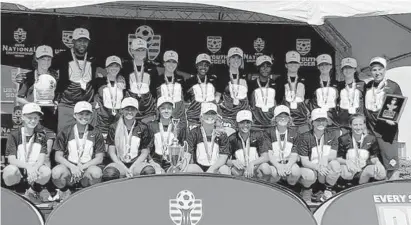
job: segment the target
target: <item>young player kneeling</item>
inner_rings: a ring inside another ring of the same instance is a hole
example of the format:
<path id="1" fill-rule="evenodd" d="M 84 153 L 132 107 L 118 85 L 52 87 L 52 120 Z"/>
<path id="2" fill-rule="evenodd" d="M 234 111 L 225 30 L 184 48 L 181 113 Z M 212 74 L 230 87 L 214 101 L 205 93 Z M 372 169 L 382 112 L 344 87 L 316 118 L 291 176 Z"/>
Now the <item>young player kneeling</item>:
<path id="1" fill-rule="evenodd" d="M 279 105 L 274 109 L 274 113 L 275 127 L 270 129 L 269 132 L 271 147 L 272 150 L 269 151 L 269 157 L 271 165 L 270 167 L 272 172 L 271 182 L 286 181 L 289 185 L 294 186 L 298 181 L 301 175 L 301 171 L 299 166 L 297 165 L 298 157 L 297 149 L 295 145 L 297 138 L 297 129 L 290 128 L 291 120 L 290 114 L 290 110 L 287 106 L 283 105 Z"/>
<path id="2" fill-rule="evenodd" d="M 297 149 L 300 156 L 302 165 L 300 182 L 303 185 L 302 196 L 305 201 L 309 201 L 310 199 L 315 202 L 320 202 L 325 201 L 333 196 L 335 192 L 333 189 L 341 173 L 340 163 L 336 160 L 337 154 L 339 132 L 326 129 L 328 121 L 327 111 L 320 108 L 317 108 L 312 111 L 311 117 L 313 129 L 312 130 L 302 134 L 298 139 Z M 312 195 L 312 185 L 318 180 L 316 193 Z"/>
<path id="3" fill-rule="evenodd" d="M 340 162 L 342 171 L 341 176 L 344 180 L 348 181 L 355 180 L 359 184 L 363 184 L 369 182 L 371 178 L 378 180 L 382 180 L 386 178 L 386 172 L 384 167 L 378 158 L 379 148 L 378 143 L 374 135 L 368 134 L 365 122 L 366 122 L 366 118 L 360 114 L 354 114 L 350 120 L 351 131 L 339 137 L 338 156 L 338 161 Z"/>
<path id="4" fill-rule="evenodd" d="M 3 169 L 3 178 L 4 182 L 7 187 L 13 187 L 19 184 L 22 180 L 27 179 L 30 187 L 26 192 L 24 196 L 34 203 L 40 203 L 39 193 L 44 185 L 50 180 L 51 172 L 50 168 L 44 165 L 45 159 L 47 152 L 47 141 L 45 132 L 36 128 L 40 120 L 40 116 L 43 115 L 40 106 L 34 103 L 27 103 L 22 110 L 22 114 L 23 126 L 17 130 L 11 132 L 7 139 L 6 154 L 9 164 Z"/>
<path id="5" fill-rule="evenodd" d="M 55 160 L 59 164 L 52 169 L 52 180 L 56 187 L 60 189 L 59 194 L 61 200 L 66 199 L 78 184 L 83 187 L 87 187 L 100 182 L 102 175 L 102 169 L 98 166 L 102 164 L 105 152 L 105 145 L 103 136 L 101 132 L 90 124 L 92 117 L 92 107 L 90 103 L 83 101 L 79 101 L 74 108 L 74 116 L 76 123 L 64 127 L 57 136 L 53 149 L 55 152 Z"/>
<path id="6" fill-rule="evenodd" d="M 216 130 L 217 110 L 217 105 L 211 102 L 201 103 L 201 113 L 200 117 L 201 125 L 192 129 L 188 134 L 188 153 L 187 158 L 190 158 L 191 164 L 189 164 L 186 171 L 189 172 L 196 172 L 219 173 L 229 175 L 230 171 L 226 164 L 229 154 L 227 133 Z"/>
<path id="7" fill-rule="evenodd" d="M 268 154 L 268 150 L 270 149 L 270 145 L 268 135 L 264 132 L 251 130 L 252 120 L 252 113 L 248 110 L 242 110 L 237 113 L 236 120 L 238 128 L 238 131 L 229 137 L 229 148 L 231 153 L 232 159 L 227 162 L 227 165 L 231 167 L 231 173 L 235 176 L 244 176 L 248 178 L 256 177 L 267 181 L 271 178 L 271 170 L 268 164 L 269 159 Z"/>

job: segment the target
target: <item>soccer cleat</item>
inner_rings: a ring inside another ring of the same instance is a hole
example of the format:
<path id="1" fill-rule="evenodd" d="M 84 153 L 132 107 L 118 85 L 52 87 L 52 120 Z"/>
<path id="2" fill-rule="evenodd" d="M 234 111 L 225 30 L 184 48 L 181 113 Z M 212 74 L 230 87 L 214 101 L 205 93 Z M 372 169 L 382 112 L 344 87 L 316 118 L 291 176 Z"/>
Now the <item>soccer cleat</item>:
<path id="1" fill-rule="evenodd" d="M 312 189 L 307 189 L 303 188 L 301 191 L 301 196 L 306 203 L 311 201 L 312 195 Z"/>
<path id="2" fill-rule="evenodd" d="M 311 198 L 311 201 L 315 203 L 321 202 L 321 198 L 323 194 L 323 191 L 319 191 L 315 193 L 314 193 Z"/>
<path id="3" fill-rule="evenodd" d="M 320 200 L 322 202 L 324 202 L 331 198 L 334 194 L 335 196 L 335 192 L 330 190 L 325 190 L 323 194 L 321 195 Z"/>
<path id="4" fill-rule="evenodd" d="M 58 194 L 56 195 L 59 195 L 60 199 L 60 202 L 62 202 L 66 200 L 71 194 L 71 193 L 70 189 L 68 189 L 65 191 L 58 190 Z"/>
<path id="5" fill-rule="evenodd" d="M 40 197 L 39 193 L 36 192 L 30 188 L 29 189 L 28 188 L 23 196 L 31 202 L 36 205 L 42 203 L 42 201 Z"/>

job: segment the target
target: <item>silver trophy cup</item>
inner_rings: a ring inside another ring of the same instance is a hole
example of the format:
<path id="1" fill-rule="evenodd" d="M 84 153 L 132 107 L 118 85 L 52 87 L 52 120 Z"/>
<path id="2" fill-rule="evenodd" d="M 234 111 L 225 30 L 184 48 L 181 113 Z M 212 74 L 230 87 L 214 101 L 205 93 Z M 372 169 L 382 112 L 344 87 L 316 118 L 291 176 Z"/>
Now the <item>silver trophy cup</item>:
<path id="1" fill-rule="evenodd" d="M 186 141 L 184 141 L 184 145 L 183 146 L 179 144 L 179 140 L 177 139 L 178 129 L 178 125 L 180 121 L 179 119 L 172 119 L 172 121 L 174 128 L 174 137 L 171 144 L 167 146 L 168 150 L 168 155 L 164 158 L 170 163 L 170 167 L 169 167 L 166 172 L 169 173 L 177 173 L 185 170 L 188 164 L 188 160 L 185 156 L 188 151 L 188 145 Z"/>
<path id="2" fill-rule="evenodd" d="M 41 106 L 54 106 L 54 101 L 56 85 L 57 83 L 54 77 L 48 74 L 43 74 L 39 76 L 37 81 L 34 85 L 33 93 L 34 97 L 34 102 Z"/>

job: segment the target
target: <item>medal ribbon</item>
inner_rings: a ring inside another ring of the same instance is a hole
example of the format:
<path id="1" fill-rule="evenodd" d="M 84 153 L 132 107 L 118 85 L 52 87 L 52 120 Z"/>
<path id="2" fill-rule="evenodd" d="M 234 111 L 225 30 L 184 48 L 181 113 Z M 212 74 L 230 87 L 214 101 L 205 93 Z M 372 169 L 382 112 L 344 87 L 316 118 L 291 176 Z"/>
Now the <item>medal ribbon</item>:
<path id="1" fill-rule="evenodd" d="M 168 93 L 168 95 L 172 100 L 174 103 L 174 91 L 175 87 L 174 78 L 175 78 L 173 73 L 171 82 L 169 82 L 168 78 L 164 73 L 165 83 L 166 81 L 166 86 Z M 170 86 L 169 88 L 170 83 L 172 87 L 171 92 L 170 90 Z"/>
<path id="2" fill-rule="evenodd" d="M 208 90 L 207 85 L 207 75 L 205 76 L 204 81 L 205 82 L 201 82 L 201 80 L 199 76 L 197 75 L 198 82 L 201 90 L 201 93 L 203 101 L 206 102 L 207 98 L 207 94 Z M 203 89 L 203 85 L 204 83 L 204 87 Z"/>
<path id="3" fill-rule="evenodd" d="M 354 137 L 354 135 L 352 136 L 352 140 L 354 149 L 356 152 L 356 163 L 358 167 L 362 167 L 360 165 L 360 153 L 359 151 L 363 143 L 365 136 L 363 133 L 361 136 L 360 142 L 360 146 L 358 146 L 357 142 Z"/>
<path id="4" fill-rule="evenodd" d="M 139 91 L 138 95 L 140 95 L 140 92 L 143 81 L 144 75 L 144 62 L 141 66 L 141 70 L 139 72 L 137 66 L 134 60 L 133 61 L 133 66 L 136 82 L 138 93 Z"/>
<path id="5" fill-rule="evenodd" d="M 129 155 L 131 151 L 131 139 L 133 132 L 134 126 L 135 128 L 136 121 L 134 121 L 130 130 L 129 132 L 127 128 L 127 127 L 124 123 L 125 129 L 126 127 L 125 131 L 126 145 L 126 151 L 127 153 L 123 155 L 126 156 L 124 155 Z"/>
<path id="6" fill-rule="evenodd" d="M 295 76 L 295 81 L 293 82 L 291 81 L 291 77 L 289 76 L 287 76 L 288 81 L 288 85 L 290 89 L 291 97 L 291 102 L 294 102 L 296 98 L 297 92 L 297 88 L 298 76 L 299 75 Z"/>
<path id="7" fill-rule="evenodd" d="M 250 138 L 249 136 L 245 142 L 241 136 L 240 134 L 239 137 L 240 137 L 243 150 L 244 155 L 244 159 L 246 167 L 248 166 L 249 162 L 250 145 Z"/>
<path id="8" fill-rule="evenodd" d="M 83 68 L 81 68 L 78 60 L 74 53 L 74 52 L 73 48 L 71 51 L 72 57 L 77 66 L 80 71 L 80 76 L 82 81 L 87 83 L 84 79 L 85 70 L 87 63 L 87 52 L 85 53 L 84 60 Z"/>
<path id="9" fill-rule="evenodd" d="M 268 78 L 267 82 L 264 87 L 265 89 L 265 95 L 263 92 L 263 88 L 260 82 L 260 78 L 257 78 L 257 83 L 259 87 L 263 100 L 263 101 L 264 106 L 267 106 L 268 96 L 268 85 L 269 87 L 270 78 Z"/>
<path id="10" fill-rule="evenodd" d="M 205 148 L 207 156 L 208 162 L 211 164 L 212 157 L 214 152 L 214 147 L 216 135 L 216 132 L 213 128 L 212 134 L 211 141 L 211 152 L 210 150 L 207 139 L 206 133 L 204 127 L 201 126 L 201 130 L 203 141 Z"/>
<path id="11" fill-rule="evenodd" d="M 384 89 L 386 85 L 386 78 L 384 78 L 378 85 L 376 89 L 373 84 L 373 87 L 372 85 L 373 101 L 375 109 L 379 109 L 378 102 L 378 94 L 382 92 Z M 375 81 L 374 82 L 375 84 Z"/>
<path id="12" fill-rule="evenodd" d="M 348 97 L 349 107 L 354 107 L 355 98 L 356 94 L 355 96 L 356 85 L 355 81 L 352 82 L 352 86 L 350 89 L 349 84 L 346 84 L 346 88 Z"/>
<path id="13" fill-rule="evenodd" d="M 240 78 L 238 74 L 236 79 L 233 78 L 233 74 L 230 73 L 230 81 L 232 85 L 230 86 L 232 86 L 231 91 L 232 89 L 233 97 L 234 99 L 238 99 L 239 91 L 240 82 Z M 235 80 L 237 84 L 237 90 L 235 90 L 234 83 L 235 85 Z"/>
<path id="14" fill-rule="evenodd" d="M 167 147 L 170 142 L 169 142 L 171 137 L 172 123 L 169 123 L 168 127 L 167 128 L 167 140 L 168 141 L 164 142 L 164 127 L 162 123 L 160 122 L 159 121 L 159 126 L 161 141 L 162 153 L 163 157 L 165 156 L 165 152 Z"/>
<path id="15" fill-rule="evenodd" d="M 74 133 L 77 149 L 78 159 L 78 163 L 81 163 L 81 159 L 83 155 L 85 150 L 85 146 L 88 134 L 88 125 L 86 125 L 83 135 L 82 139 L 80 140 L 79 132 L 76 124 L 74 127 Z"/>
<path id="16" fill-rule="evenodd" d="M 109 88 L 109 92 L 111 101 L 112 109 L 113 114 L 115 114 L 115 107 L 117 104 L 117 78 L 114 82 L 114 85 L 112 86 L 110 81 L 108 77 L 107 78 L 107 85 Z"/>
<path id="17" fill-rule="evenodd" d="M 284 140 L 282 143 L 281 139 L 281 135 L 279 131 L 277 129 L 276 132 L 276 139 L 277 139 L 280 151 L 280 161 L 283 161 L 284 159 L 284 152 L 286 147 L 288 134 L 288 130 L 285 131 L 284 136 Z"/>
<path id="18" fill-rule="evenodd" d="M 29 138 L 29 143 L 26 143 L 26 135 L 24 127 L 22 127 L 21 130 L 22 139 L 22 143 L 24 148 L 24 160 L 25 162 L 29 162 L 29 158 L 33 148 L 34 138 L 35 135 L 33 131 L 33 135 Z"/>
<path id="19" fill-rule="evenodd" d="M 323 81 L 320 79 L 321 90 L 323 103 L 323 106 L 328 106 L 328 96 L 329 90 L 330 80 L 329 78 L 325 87 L 324 86 Z"/>
<path id="20" fill-rule="evenodd" d="M 326 135 L 322 134 L 324 135 L 321 135 L 320 139 L 320 143 L 318 143 L 318 140 L 316 136 L 314 134 L 315 138 L 316 144 L 316 149 L 319 161 L 321 160 L 323 152 L 324 140 L 324 136 Z"/>

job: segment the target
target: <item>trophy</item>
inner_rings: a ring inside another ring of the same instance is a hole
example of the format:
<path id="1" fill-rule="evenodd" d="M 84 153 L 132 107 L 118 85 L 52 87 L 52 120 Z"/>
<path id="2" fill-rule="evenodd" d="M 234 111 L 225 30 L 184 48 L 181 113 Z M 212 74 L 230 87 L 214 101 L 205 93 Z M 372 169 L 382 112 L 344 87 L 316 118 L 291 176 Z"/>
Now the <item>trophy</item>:
<path id="1" fill-rule="evenodd" d="M 43 74 L 39 76 L 37 81 L 34 85 L 33 92 L 34 98 L 34 102 L 41 106 L 54 106 L 54 99 L 55 95 L 56 83 L 57 83 L 54 77 L 48 74 Z"/>
<path id="2" fill-rule="evenodd" d="M 178 125 L 180 121 L 180 119 L 172 119 L 172 121 L 174 129 L 173 134 L 174 132 L 174 137 L 171 144 L 167 146 L 168 150 L 168 155 L 164 159 L 170 163 L 170 167 L 167 171 L 167 173 L 172 173 L 170 174 L 181 172 L 179 171 L 184 171 L 188 164 L 189 159 L 185 158 L 185 156 L 188 151 L 188 145 L 186 141 L 184 141 L 184 145 L 182 147 L 179 143 L 179 140 L 177 139 L 178 129 Z"/>

